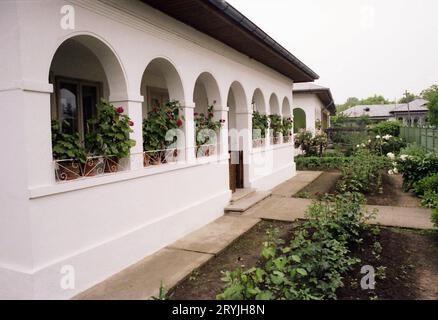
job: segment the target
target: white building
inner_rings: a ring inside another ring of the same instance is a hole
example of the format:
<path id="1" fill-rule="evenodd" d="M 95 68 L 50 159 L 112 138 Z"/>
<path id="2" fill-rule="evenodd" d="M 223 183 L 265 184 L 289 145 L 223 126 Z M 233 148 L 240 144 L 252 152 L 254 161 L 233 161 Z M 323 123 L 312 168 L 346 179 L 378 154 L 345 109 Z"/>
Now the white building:
<path id="1" fill-rule="evenodd" d="M 419 98 L 409 103 L 382 104 L 376 105 L 356 105 L 342 112 L 343 115 L 352 118 L 358 118 L 362 116 L 367 116 L 370 121 L 375 122 L 390 120 L 397 120 L 401 122 L 405 125 L 420 125 L 418 126 L 426 125 L 428 109 L 427 104 L 429 101 Z"/>
<path id="2" fill-rule="evenodd" d="M 240 167 L 240 187 L 267 190 L 295 175 L 292 140 L 283 139 L 273 146 L 268 136 L 263 147 L 253 148 L 251 132 L 253 108 L 267 114 L 275 113 L 288 118 L 292 113 L 292 89 L 295 82 L 308 82 L 319 78 L 316 74 L 223 0 L 170 1 L 54 0 L 50 1 L 1 1 L 0 6 L 0 34 L 3 45 L 0 50 L 0 108 L 4 117 L 0 130 L 2 145 L 0 192 L 0 298 L 69 298 L 224 214 L 223 209 L 231 198 L 229 152 L 237 151 L 244 157 Z M 117 172 L 63 181 L 56 179 L 55 170 L 59 164 L 52 159 L 51 120 L 69 117 L 79 133 L 83 134 L 86 118 L 95 112 L 95 103 L 101 97 L 124 109 L 134 123 L 131 137 L 138 142 Z M 142 121 L 149 106 L 162 103 L 168 99 L 177 99 L 183 107 L 185 137 L 180 145 L 177 162 L 143 167 Z M 193 118 L 195 112 L 214 104 L 215 118 L 229 120 L 221 128 L 215 155 L 196 157 Z M 228 132 L 231 128 L 247 133 L 230 146 L 228 142 Z M 74 270 L 75 288 L 61 286 L 63 276 Z"/>
<path id="3" fill-rule="evenodd" d="M 329 88 L 320 86 L 312 83 L 298 83 L 294 85 L 293 92 L 293 104 L 294 126 L 294 131 L 297 132 L 299 130 L 304 128 L 314 133 L 318 125 L 323 129 L 330 127 L 330 116 L 336 114 L 336 107 L 331 92 Z"/>

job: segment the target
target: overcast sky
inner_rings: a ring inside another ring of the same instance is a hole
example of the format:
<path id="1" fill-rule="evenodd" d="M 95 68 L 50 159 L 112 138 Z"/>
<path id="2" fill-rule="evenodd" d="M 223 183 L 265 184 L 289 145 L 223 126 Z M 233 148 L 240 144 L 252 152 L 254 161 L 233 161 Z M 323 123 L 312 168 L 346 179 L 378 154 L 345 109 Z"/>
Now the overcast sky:
<path id="1" fill-rule="evenodd" d="M 337 104 L 343 103 L 347 97 L 354 96 L 361 98 L 380 93 L 389 99 L 400 98 L 405 89 L 417 93 L 433 84 L 438 84 L 438 0 L 226 0 L 312 69 L 321 76 L 316 83 L 330 87 Z"/>

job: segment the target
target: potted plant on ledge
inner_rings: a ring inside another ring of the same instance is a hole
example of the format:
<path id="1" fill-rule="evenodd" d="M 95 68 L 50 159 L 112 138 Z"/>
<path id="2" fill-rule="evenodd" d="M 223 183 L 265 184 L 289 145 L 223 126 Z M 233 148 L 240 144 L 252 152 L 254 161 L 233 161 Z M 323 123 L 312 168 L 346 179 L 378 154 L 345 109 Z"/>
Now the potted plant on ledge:
<path id="1" fill-rule="evenodd" d="M 172 136 L 170 140 L 167 132 L 182 127 L 183 123 L 183 117 L 180 116 L 181 104 L 176 100 L 171 101 L 167 102 L 163 108 L 155 108 L 148 112 L 147 118 L 143 119 L 143 150 L 145 151 L 144 156 L 144 166 L 157 165 L 167 162 L 169 157 L 175 159 L 178 155 L 178 150 L 167 150 L 170 146 L 176 142 L 177 136 Z"/>
<path id="2" fill-rule="evenodd" d="M 253 114 L 252 120 L 253 138 L 253 146 L 255 147 L 259 147 L 263 144 L 261 143 L 257 143 L 254 141 L 260 141 L 266 137 L 266 132 L 269 126 L 269 120 L 267 115 L 260 114 L 258 111 L 254 111 Z"/>
<path id="3" fill-rule="evenodd" d="M 78 133 L 67 133 L 69 125 L 69 123 L 65 121 L 61 124 L 54 119 L 51 124 L 52 138 L 52 151 L 54 160 L 56 160 L 56 176 L 58 180 L 65 181 L 76 179 L 82 175 L 82 166 L 86 161 L 86 154 Z"/>
<path id="4" fill-rule="evenodd" d="M 217 140 L 217 135 L 220 129 L 222 124 L 225 123 L 225 119 L 218 120 L 214 120 L 214 115 L 213 111 L 214 107 L 213 105 L 208 107 L 207 114 L 203 113 L 197 114 L 199 113 L 194 113 L 195 127 L 195 131 L 196 137 L 195 137 L 197 149 L 196 156 L 209 156 L 215 153 L 215 146 L 213 145 Z"/>
<path id="5" fill-rule="evenodd" d="M 278 144 L 280 140 L 280 135 L 282 132 L 282 120 L 281 116 L 276 114 L 271 114 L 273 115 L 269 115 L 270 125 L 270 129 L 272 130 L 273 136 L 272 138 L 273 144 Z"/>
<path id="6" fill-rule="evenodd" d="M 123 114 L 124 110 L 122 106 L 116 108 L 111 104 L 103 100 L 97 105 L 98 115 L 96 119 L 89 120 L 89 125 L 92 125 L 95 129 L 87 135 L 86 140 L 87 149 L 93 154 L 105 157 L 105 166 L 104 170 L 106 173 L 113 172 L 117 172 L 119 169 L 119 161 L 123 158 L 127 157 L 130 153 L 130 149 L 136 144 L 135 140 L 130 139 L 130 133 L 134 132 L 131 128 L 134 124 L 127 115 Z"/>
<path id="7" fill-rule="evenodd" d="M 283 140 L 286 144 L 287 143 L 291 142 L 291 138 L 293 126 L 293 121 L 290 117 L 288 118 L 284 118 L 282 122 L 282 126 L 281 130 L 283 135 Z"/>

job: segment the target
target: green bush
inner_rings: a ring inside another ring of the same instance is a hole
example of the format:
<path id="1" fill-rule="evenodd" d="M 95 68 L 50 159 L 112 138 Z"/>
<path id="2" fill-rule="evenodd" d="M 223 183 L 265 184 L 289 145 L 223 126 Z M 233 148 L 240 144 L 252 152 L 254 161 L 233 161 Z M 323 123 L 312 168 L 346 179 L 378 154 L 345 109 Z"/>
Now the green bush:
<path id="1" fill-rule="evenodd" d="M 416 194 L 420 196 L 425 194 L 428 191 L 434 192 L 438 192 L 438 173 L 430 176 L 425 177 L 420 180 L 413 183 L 413 187 L 412 188 L 415 193 Z"/>
<path id="2" fill-rule="evenodd" d="M 430 208 L 434 208 L 438 207 L 438 193 L 434 191 L 428 190 L 430 191 L 426 191 L 422 197 L 421 204 L 423 207 Z"/>
<path id="3" fill-rule="evenodd" d="M 401 149 L 400 152 L 401 155 L 415 156 L 422 157 L 426 156 L 427 152 L 428 153 L 426 149 L 424 147 L 420 146 L 415 143 L 411 143 L 406 146 L 406 147 Z"/>
<path id="4" fill-rule="evenodd" d="M 318 170 L 333 169 L 339 169 L 346 163 L 350 161 L 351 157 L 320 157 L 312 156 L 314 157 L 296 156 L 295 159 L 297 170 L 313 170 L 320 169 Z"/>
<path id="5" fill-rule="evenodd" d="M 379 191 L 380 191 L 382 180 L 382 170 L 387 168 L 391 161 L 383 160 L 383 157 L 379 157 L 372 154 L 365 150 L 360 150 L 356 156 L 351 158 L 351 161 L 347 162 L 342 168 L 342 175 L 337 186 L 337 190 L 342 193 L 347 192 L 373 193 Z"/>
<path id="6" fill-rule="evenodd" d="M 415 182 L 421 180 L 421 179 L 434 174 L 438 172 L 438 156 L 434 154 L 427 154 L 423 156 L 414 156 L 403 154 L 397 160 L 397 171 L 403 175 L 403 187 L 405 191 L 410 190 Z"/>
<path id="7" fill-rule="evenodd" d="M 432 221 L 437 229 L 438 227 L 438 207 L 437 207 L 433 210 L 432 215 Z"/>
<path id="8" fill-rule="evenodd" d="M 295 136 L 295 146 L 301 148 L 306 156 L 317 156 L 315 155 L 321 156 L 328 143 L 327 135 L 322 131 L 317 131 L 313 136 L 312 132 L 301 129 Z"/>
<path id="9" fill-rule="evenodd" d="M 399 137 L 400 133 L 400 130 L 403 124 L 399 121 L 393 120 L 389 120 L 391 121 L 383 121 L 371 126 L 371 131 L 377 135 L 382 135 L 380 136 L 389 135 L 396 137 Z"/>
<path id="10" fill-rule="evenodd" d="M 226 272 L 223 279 L 226 283 L 224 292 L 218 295 L 217 299 L 236 300 L 248 300 L 255 299 L 259 300 L 282 299 L 292 300 L 297 299 L 335 299 L 337 289 L 343 286 L 343 276 L 359 260 L 349 256 L 349 245 L 361 241 L 361 234 L 365 227 L 367 220 L 371 217 L 364 208 L 364 196 L 359 194 L 346 194 L 334 197 L 328 197 L 325 202 L 314 202 L 306 212 L 306 220 L 303 224 L 302 228 L 294 232 L 293 240 L 287 245 L 278 237 L 278 233 L 271 234 L 269 241 L 265 242 L 263 247 L 259 266 L 246 270 L 238 269 L 231 272 Z"/>

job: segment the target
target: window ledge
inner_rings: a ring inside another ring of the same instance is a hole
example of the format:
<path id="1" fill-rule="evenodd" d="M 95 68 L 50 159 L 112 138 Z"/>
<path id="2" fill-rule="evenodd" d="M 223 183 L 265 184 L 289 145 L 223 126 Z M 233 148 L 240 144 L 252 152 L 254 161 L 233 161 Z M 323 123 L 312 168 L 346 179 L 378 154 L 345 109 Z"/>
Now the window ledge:
<path id="1" fill-rule="evenodd" d="M 199 158 L 192 162 L 186 163 L 172 163 L 161 165 L 147 167 L 136 170 L 130 170 L 113 173 L 109 173 L 99 176 L 93 177 L 81 178 L 74 180 L 62 182 L 57 182 L 51 185 L 41 186 L 29 188 L 29 199 L 33 199 L 79 190 L 120 182 L 141 178 L 154 175 L 165 174 L 174 171 L 182 170 L 212 163 L 221 163 L 228 159 L 230 155 L 222 156 L 221 157 L 215 156 Z"/>
<path id="2" fill-rule="evenodd" d="M 292 147 L 293 145 L 293 143 L 283 143 L 281 144 L 271 145 L 263 147 L 257 148 L 253 148 L 251 154 L 254 154 L 266 152 L 279 149 L 288 148 Z"/>

